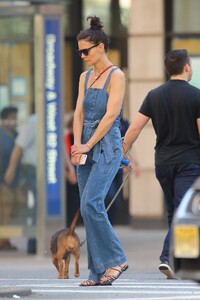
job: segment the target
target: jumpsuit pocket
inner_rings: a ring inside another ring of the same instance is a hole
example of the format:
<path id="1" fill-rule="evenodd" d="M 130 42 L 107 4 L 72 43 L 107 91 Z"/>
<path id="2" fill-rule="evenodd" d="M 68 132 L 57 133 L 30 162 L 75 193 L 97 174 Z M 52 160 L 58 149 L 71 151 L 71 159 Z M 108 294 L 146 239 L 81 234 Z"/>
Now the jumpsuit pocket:
<path id="1" fill-rule="evenodd" d="M 105 157 L 106 163 L 110 163 L 113 158 L 115 157 L 115 153 L 117 149 L 120 149 L 121 151 L 122 145 L 121 140 L 121 136 L 119 128 L 115 127 L 110 130 L 102 140 L 101 143 L 101 148 L 103 151 Z"/>

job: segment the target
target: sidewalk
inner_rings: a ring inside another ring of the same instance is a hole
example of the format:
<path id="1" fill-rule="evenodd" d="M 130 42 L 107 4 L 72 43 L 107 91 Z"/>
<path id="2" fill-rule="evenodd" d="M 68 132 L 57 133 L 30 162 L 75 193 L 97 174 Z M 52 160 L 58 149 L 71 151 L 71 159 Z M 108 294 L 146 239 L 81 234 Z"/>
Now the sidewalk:
<path id="1" fill-rule="evenodd" d="M 129 267 L 137 272 L 145 272 L 145 273 L 158 271 L 159 257 L 163 241 L 166 231 L 164 230 L 149 230 L 139 229 L 135 230 L 129 226 L 116 226 L 115 230 L 122 244 L 127 256 Z M 0 279 L 19 278 L 25 278 L 29 277 L 34 278 L 40 278 L 45 277 L 46 273 L 48 272 L 52 278 L 56 278 L 57 274 L 56 270 L 51 261 L 49 249 L 46 249 L 44 256 L 31 255 L 27 255 L 26 250 L 26 239 L 12 239 L 13 244 L 17 245 L 18 251 L 0 252 Z M 13 297 L 13 295 L 21 297 L 26 295 L 30 295 L 31 291 L 25 288 L 23 289 L 15 289 L 15 287 L 8 289 L 5 285 L 0 288 L 0 297 Z M 82 275 L 87 276 L 87 259 L 86 242 L 81 248 L 80 269 Z M 83 226 L 77 226 L 76 231 L 81 241 L 85 240 L 85 232 Z M 69 268 L 73 270 L 73 258 L 71 261 L 72 266 Z"/>

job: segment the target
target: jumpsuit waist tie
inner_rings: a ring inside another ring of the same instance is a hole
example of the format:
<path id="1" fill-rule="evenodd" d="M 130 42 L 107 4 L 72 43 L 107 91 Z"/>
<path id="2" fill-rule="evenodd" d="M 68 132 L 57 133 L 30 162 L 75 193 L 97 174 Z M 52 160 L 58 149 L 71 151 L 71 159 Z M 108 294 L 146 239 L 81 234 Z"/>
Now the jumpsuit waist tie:
<path id="1" fill-rule="evenodd" d="M 108 163 L 114 158 L 115 154 L 114 150 L 115 150 L 112 140 L 111 136 L 112 132 L 112 130 L 114 127 L 118 127 L 118 129 L 120 124 L 119 120 L 115 120 L 112 126 L 108 132 L 93 148 L 93 154 L 92 158 L 94 162 L 98 162 L 100 155 L 103 152 L 105 156 L 106 163 Z M 100 120 L 96 120 L 94 121 L 84 121 L 84 127 L 88 128 L 87 127 L 95 130 L 100 122 Z"/>

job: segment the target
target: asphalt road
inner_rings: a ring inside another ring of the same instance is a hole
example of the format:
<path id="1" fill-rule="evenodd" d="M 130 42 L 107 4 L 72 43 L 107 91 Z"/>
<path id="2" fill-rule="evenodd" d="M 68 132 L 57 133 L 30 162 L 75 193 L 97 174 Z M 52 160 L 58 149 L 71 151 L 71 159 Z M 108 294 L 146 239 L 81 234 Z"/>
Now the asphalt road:
<path id="1" fill-rule="evenodd" d="M 52 265 L 50 256 L 48 254 L 43 257 L 26 255 L 25 245 L 26 241 L 12 240 L 18 247 L 18 251 L 8 253 L 4 252 L 0 252 L 0 296 L 7 300 L 3 291 L 11 291 L 10 298 L 17 299 L 53 299 L 76 299 L 74 300 L 95 299 L 100 300 L 107 299 L 111 300 L 115 299 L 166 300 L 178 300 L 200 299 L 200 285 L 194 281 L 176 280 L 167 280 L 164 275 L 160 273 L 158 269 L 159 259 L 158 259 L 163 239 L 165 234 L 165 230 L 134 230 L 128 226 L 116 227 L 116 231 L 121 241 L 128 258 L 129 268 L 112 286 L 86 287 L 79 287 L 81 281 L 87 278 L 87 257 L 85 244 L 81 249 L 80 268 L 80 278 L 73 278 L 74 264 L 74 259 L 72 258 L 70 264 L 70 280 L 58 280 L 55 267 Z M 81 226 L 76 230 L 82 241 L 84 238 L 84 230 Z M 19 293 L 23 291 L 30 291 L 27 295 Z"/>

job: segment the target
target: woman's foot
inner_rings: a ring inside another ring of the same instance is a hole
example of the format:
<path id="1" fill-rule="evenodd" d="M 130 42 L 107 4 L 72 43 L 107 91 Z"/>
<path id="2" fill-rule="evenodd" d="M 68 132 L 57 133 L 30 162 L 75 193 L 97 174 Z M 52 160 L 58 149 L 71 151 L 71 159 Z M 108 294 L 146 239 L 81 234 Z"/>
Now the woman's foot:
<path id="1" fill-rule="evenodd" d="M 112 284 L 112 282 L 116 280 L 122 273 L 128 269 L 128 267 L 127 263 L 124 263 L 124 264 L 114 267 L 107 269 L 103 275 L 102 276 L 100 280 L 100 285 L 108 285 Z"/>
<path id="2" fill-rule="evenodd" d="M 98 286 L 100 283 L 97 282 L 92 280 L 85 280 L 87 281 L 83 281 L 80 285 L 81 286 Z"/>

